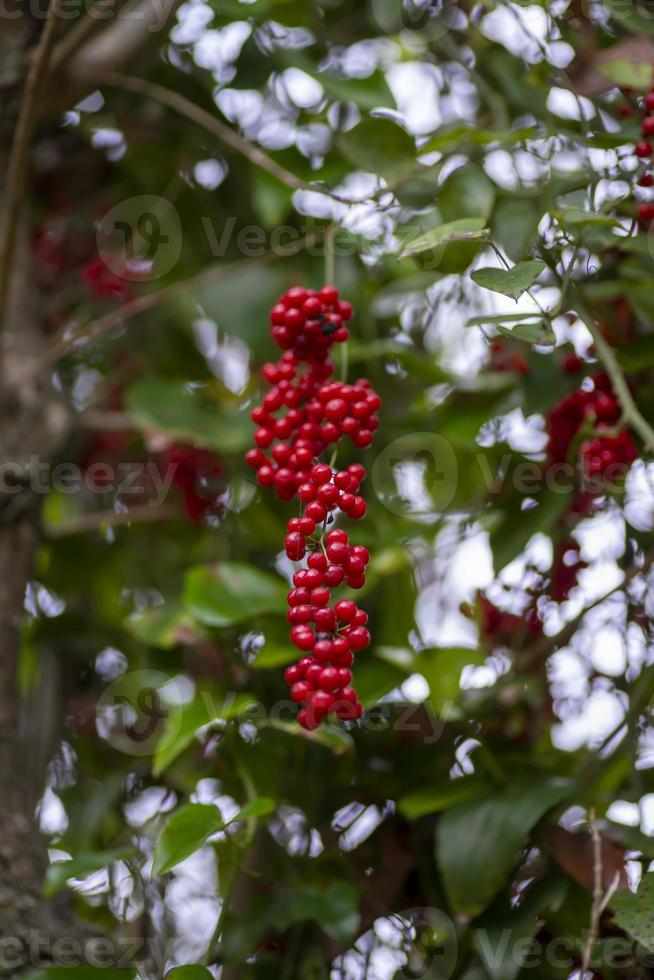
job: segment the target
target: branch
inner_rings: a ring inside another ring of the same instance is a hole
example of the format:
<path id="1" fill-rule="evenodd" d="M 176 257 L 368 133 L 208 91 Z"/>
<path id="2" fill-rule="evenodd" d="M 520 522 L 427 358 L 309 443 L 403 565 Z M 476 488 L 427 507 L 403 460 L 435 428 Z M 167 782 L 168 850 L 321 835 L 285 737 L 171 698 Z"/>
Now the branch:
<path id="1" fill-rule="evenodd" d="M 93 78 L 97 83 L 140 93 L 156 100 L 204 128 L 248 160 L 254 166 L 266 171 L 291 190 L 302 190 L 325 194 L 338 203 L 349 205 L 360 205 L 361 200 L 344 197 L 320 185 L 300 178 L 278 163 L 263 150 L 251 143 L 237 132 L 213 115 L 179 93 L 153 82 L 136 77 L 115 72 L 98 72 L 97 69 L 89 68 L 89 78 Z"/>
<path id="2" fill-rule="evenodd" d="M 95 4 L 78 20 L 55 47 L 50 62 L 51 71 L 55 71 L 64 66 L 82 47 L 102 22 L 100 18 L 94 14 L 94 7 L 100 0 L 96 0 Z M 105 9 L 109 8 L 118 12 L 127 0 L 105 0 Z"/>
<path id="3" fill-rule="evenodd" d="M 217 264 L 206 269 L 192 277 L 174 282 L 168 286 L 139 297 L 113 310 L 76 330 L 66 329 L 53 343 L 38 366 L 39 374 L 44 368 L 53 366 L 59 359 L 80 345 L 104 334 L 128 320 L 142 313 L 155 308 L 164 302 L 180 294 L 198 289 L 206 285 L 230 278 L 239 272 L 259 264 L 264 264 L 299 253 L 317 242 L 320 236 L 316 234 L 308 236 L 275 251 L 271 250 L 261 255 L 238 261 Z"/>
<path id="4" fill-rule="evenodd" d="M 632 395 L 627 382 L 613 350 L 606 340 L 579 296 L 578 291 L 574 290 L 574 308 L 592 335 L 597 353 L 606 370 L 622 409 L 624 422 L 636 431 L 641 437 L 645 445 L 645 450 L 654 450 L 654 430 L 641 413 Z"/>
<path id="5" fill-rule="evenodd" d="M 29 147 L 38 113 L 38 100 L 53 49 L 56 31 L 59 24 L 59 0 L 52 0 L 48 8 L 45 24 L 28 70 L 23 97 L 10 152 L 6 183 L 4 190 L 5 202 L 0 221 L 0 330 L 3 324 L 17 234 L 18 220 L 21 208 Z"/>
<path id="6" fill-rule="evenodd" d="M 121 16 L 120 8 L 127 0 L 115 0 L 117 14 L 110 26 L 81 46 L 73 58 L 65 64 L 66 76 L 75 83 L 97 85 L 103 74 L 119 70 L 135 60 L 152 36 L 165 30 L 182 0 L 141 0 L 134 4 L 128 4 L 126 12 Z M 65 47 L 61 56 L 57 50 L 56 55 L 61 65 L 66 54 Z M 80 24 L 79 32 L 85 30 Z M 92 18 L 92 10 L 88 16 Z M 86 31 L 91 32 L 90 26 Z"/>
<path id="7" fill-rule="evenodd" d="M 572 637 L 588 613 L 602 604 L 614 595 L 624 589 L 633 579 L 649 570 L 654 562 L 654 552 L 649 552 L 645 556 L 641 565 L 632 565 L 625 573 L 621 582 L 587 605 L 555 634 L 549 637 L 544 636 L 533 646 L 526 653 L 520 664 L 522 669 L 528 668 L 555 648 L 566 644 Z"/>
<path id="8" fill-rule="evenodd" d="M 163 506 L 155 507 L 147 505 L 132 507 L 124 511 L 105 510 L 81 515 L 67 519 L 45 528 L 45 533 L 49 540 L 106 528 L 128 525 L 134 522 L 154 522 L 178 517 L 180 512 L 172 506 Z"/>
<path id="9" fill-rule="evenodd" d="M 115 72 L 99 72 L 90 66 L 88 75 L 99 83 L 143 94 L 167 106 L 210 132 L 227 145 L 246 158 L 255 166 L 266 171 L 292 190 L 318 190 L 316 186 L 303 180 L 279 164 L 260 148 L 253 145 L 238 133 L 207 111 L 177 92 L 147 80 Z"/>

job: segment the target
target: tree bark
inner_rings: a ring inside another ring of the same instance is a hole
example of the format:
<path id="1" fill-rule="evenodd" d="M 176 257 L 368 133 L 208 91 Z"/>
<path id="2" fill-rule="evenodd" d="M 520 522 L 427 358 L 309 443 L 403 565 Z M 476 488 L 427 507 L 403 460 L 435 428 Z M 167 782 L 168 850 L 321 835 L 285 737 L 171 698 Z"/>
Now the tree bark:
<path id="1" fill-rule="evenodd" d="M 42 727 L 33 710 L 34 703 L 20 693 L 17 675 L 25 596 L 38 537 L 40 497 L 29 489 L 29 472 L 36 459 L 47 462 L 58 449 L 66 428 L 66 414 L 46 377 L 26 385 L 23 381 L 42 349 L 39 301 L 33 273 L 27 219 L 18 230 L 6 312 L 0 335 L 0 941 L 0 976 L 20 976 L 25 966 L 48 960 L 53 941 L 70 931 L 71 922 L 64 901 L 45 902 L 42 895 L 43 875 L 47 861 L 45 843 L 38 830 L 35 810 L 44 785 L 46 755 Z M 40 25 L 25 10 L 19 19 L 3 24 L 0 45 L 0 146 L 10 147 L 19 106 L 29 50 L 38 38 Z M 0 201 L 5 195 L 8 151 L 0 151 Z"/>

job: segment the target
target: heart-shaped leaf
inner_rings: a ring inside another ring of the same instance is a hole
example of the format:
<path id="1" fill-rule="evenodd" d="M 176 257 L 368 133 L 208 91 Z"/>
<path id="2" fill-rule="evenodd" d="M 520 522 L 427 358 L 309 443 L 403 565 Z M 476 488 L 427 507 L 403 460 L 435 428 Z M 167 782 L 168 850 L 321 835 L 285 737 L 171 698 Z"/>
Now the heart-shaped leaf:
<path id="1" fill-rule="evenodd" d="M 536 260 L 530 260 L 518 263 L 510 269 L 488 268 L 479 269 L 471 273 L 471 278 L 479 285 L 483 287 L 510 297 L 517 301 L 521 295 L 531 287 L 546 266 L 544 262 Z"/>

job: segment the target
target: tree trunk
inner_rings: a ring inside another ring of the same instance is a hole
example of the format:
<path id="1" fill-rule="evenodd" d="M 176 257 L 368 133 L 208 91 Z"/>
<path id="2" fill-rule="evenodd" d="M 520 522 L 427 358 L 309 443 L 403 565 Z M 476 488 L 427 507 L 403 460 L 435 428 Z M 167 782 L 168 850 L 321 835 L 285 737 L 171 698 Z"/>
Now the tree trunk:
<path id="1" fill-rule="evenodd" d="M 24 967 L 49 960 L 53 941 L 70 932 L 71 922 L 62 901 L 44 902 L 42 890 L 46 856 L 45 843 L 39 832 L 35 812 L 44 781 L 43 727 L 19 689 L 17 676 L 25 593 L 30 577 L 37 539 L 41 498 L 29 489 L 29 471 L 35 460 L 48 461 L 58 449 L 66 428 L 66 415 L 52 390 L 47 372 L 37 381 L 24 382 L 28 374 L 34 378 L 33 366 L 42 349 L 38 295 L 35 284 L 26 218 L 18 232 L 5 317 L 0 335 L 0 941 L 0 976 L 22 976 Z M 20 19 L 3 24 L 0 45 L 0 147 L 10 146 L 19 106 L 29 49 L 37 39 L 40 26 L 25 12 Z M 6 198 L 7 151 L 0 151 L 0 201 Z"/>

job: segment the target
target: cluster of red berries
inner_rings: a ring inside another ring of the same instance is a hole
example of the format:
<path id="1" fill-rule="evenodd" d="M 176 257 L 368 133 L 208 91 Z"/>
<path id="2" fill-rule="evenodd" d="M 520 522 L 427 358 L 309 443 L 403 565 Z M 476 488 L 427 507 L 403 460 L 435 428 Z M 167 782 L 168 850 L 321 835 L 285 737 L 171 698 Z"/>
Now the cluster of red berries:
<path id="1" fill-rule="evenodd" d="M 379 422 L 376 412 L 381 402 L 366 378 L 351 385 L 331 380 L 334 367 L 328 356 L 332 345 L 348 339 L 345 323 L 353 313 L 349 303 L 339 300 L 337 289 L 328 285 L 318 292 L 297 287 L 291 288 L 271 310 L 271 332 L 276 344 L 285 352 L 278 362 L 264 364 L 263 375 L 272 388 L 250 415 L 257 426 L 254 436 L 256 447 L 246 453 L 246 462 L 255 470 L 260 487 L 273 487 L 280 500 L 298 499 L 303 506 L 302 514 L 289 520 L 284 545 L 287 557 L 294 562 L 306 561 L 306 566 L 295 571 L 288 599 L 291 642 L 305 655 L 284 671 L 292 698 L 300 707 L 297 720 L 304 728 L 315 729 L 330 713 L 342 720 L 353 720 L 361 716 L 362 707 L 351 684 L 354 653 L 370 645 L 366 613 L 347 597 L 331 604 L 331 590 L 344 584 L 355 590 L 363 587 L 370 555 L 366 547 L 350 544 L 347 532 L 339 528 L 327 529 L 338 510 L 355 521 L 366 515 L 366 503 L 358 491 L 367 472 L 358 462 L 338 471 L 317 458 L 346 435 L 358 449 L 369 446 Z"/>
<path id="2" fill-rule="evenodd" d="M 615 430 L 621 416 L 620 405 L 612 389 L 610 380 L 605 373 L 593 375 L 594 388 L 590 390 L 580 388 L 563 398 L 547 415 L 548 451 L 551 461 L 566 462 L 572 442 L 588 421 L 593 424 L 597 434 L 592 438 L 581 443 L 580 452 L 586 473 L 590 476 L 601 476 L 608 473 L 613 466 L 628 467 L 638 456 L 636 444 L 628 430 L 612 431 L 602 434 L 602 430 Z"/>
<path id="3" fill-rule="evenodd" d="M 635 153 L 643 161 L 649 161 L 654 153 L 654 146 L 650 140 L 654 135 L 654 89 L 641 98 L 635 100 L 635 108 L 642 113 L 642 122 L 641 126 L 642 138 L 635 143 Z M 654 221 L 654 201 L 643 201 L 638 205 L 637 212 L 639 221 L 644 225 L 648 225 Z M 640 173 L 637 182 L 640 187 L 649 188 L 654 187 L 654 174 L 646 169 Z M 632 116 L 634 110 L 629 102 L 624 102 L 619 108 L 619 114 L 624 117 Z M 632 90 L 622 89 L 625 95 L 633 97 Z"/>

